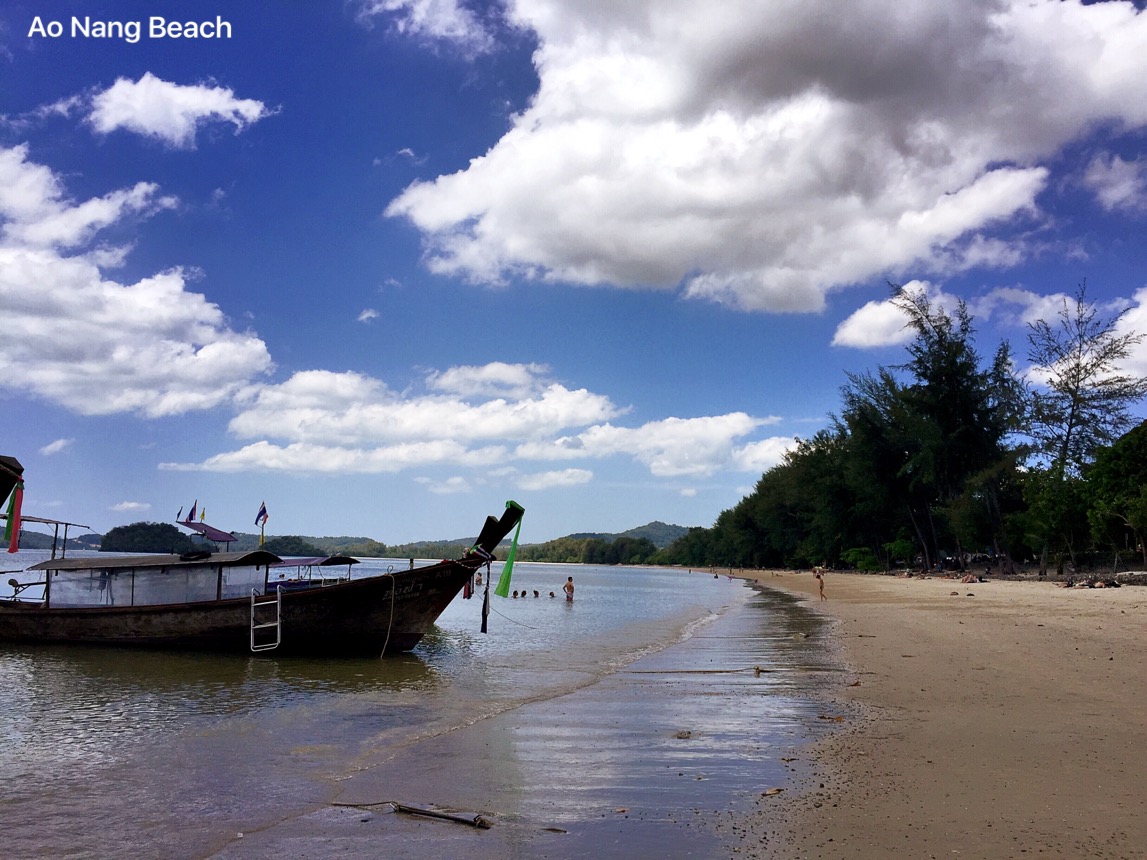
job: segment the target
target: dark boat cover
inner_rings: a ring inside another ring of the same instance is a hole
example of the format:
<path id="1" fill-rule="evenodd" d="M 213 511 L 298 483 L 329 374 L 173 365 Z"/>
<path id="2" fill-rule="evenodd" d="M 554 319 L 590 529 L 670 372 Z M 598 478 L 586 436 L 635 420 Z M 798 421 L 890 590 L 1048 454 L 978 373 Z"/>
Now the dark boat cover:
<path id="1" fill-rule="evenodd" d="M 0 506 L 7 502 L 9 496 L 23 474 L 22 464 L 14 457 L 0 455 Z"/>

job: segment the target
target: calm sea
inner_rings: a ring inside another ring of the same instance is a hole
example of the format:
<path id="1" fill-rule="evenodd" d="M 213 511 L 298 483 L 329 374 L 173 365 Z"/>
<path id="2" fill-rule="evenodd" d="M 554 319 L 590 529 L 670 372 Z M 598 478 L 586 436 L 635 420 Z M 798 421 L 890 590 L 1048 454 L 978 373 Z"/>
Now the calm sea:
<path id="1" fill-rule="evenodd" d="M 780 774 L 776 746 L 798 742 L 807 735 L 815 707 L 808 695 L 812 676 L 826 666 L 814 646 L 819 624 L 811 614 L 780 597 L 763 595 L 739 581 L 709 573 L 627 568 L 520 564 L 510 586 L 529 595 L 518 599 L 493 598 L 488 635 L 480 633 L 481 598 L 454 600 L 416 652 L 379 660 L 318 660 L 0 645 L 0 853 L 3 858 L 199 858 L 237 855 L 234 837 L 304 813 L 337 796 L 345 781 L 406 750 L 434 744 L 454 730 L 527 707 L 539 713 L 572 693 L 597 695 L 604 713 L 626 723 L 624 709 L 643 708 L 660 733 L 675 774 L 720 771 L 731 792 Z M 575 778 L 585 751 L 566 751 L 560 812 L 546 810 L 549 820 L 571 820 L 605 804 L 625 781 L 643 779 L 640 751 L 610 737 L 605 725 L 599 743 L 615 749 L 609 779 L 591 769 Z M 550 772 L 561 737 L 560 726 L 533 726 L 519 734 L 514 748 L 523 780 L 529 780 L 531 758 L 541 746 Z M 13 569 L 42 559 L 47 553 L 25 552 L 0 559 L 0 596 Z M 407 562 L 368 560 L 354 568 L 358 577 Z M 561 586 L 572 574 L 577 590 L 572 605 L 562 598 Z M 696 733 L 696 743 L 674 745 L 675 732 Z M 632 689 L 656 693 L 633 704 Z"/>

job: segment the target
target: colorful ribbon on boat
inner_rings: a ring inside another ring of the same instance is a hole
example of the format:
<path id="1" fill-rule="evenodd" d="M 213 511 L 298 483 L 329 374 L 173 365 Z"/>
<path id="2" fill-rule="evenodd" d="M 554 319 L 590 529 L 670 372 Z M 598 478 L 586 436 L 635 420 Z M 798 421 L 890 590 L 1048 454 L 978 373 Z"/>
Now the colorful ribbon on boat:
<path id="1" fill-rule="evenodd" d="M 23 481 L 18 481 L 10 500 L 7 515 L 7 522 L 3 539 L 9 543 L 8 552 L 13 553 L 17 552 L 19 548 L 20 521 L 24 486 Z"/>
<path id="2" fill-rule="evenodd" d="M 494 593 L 504 598 L 508 597 L 513 567 L 522 521 L 519 519 L 507 558 L 503 566 L 500 578 Z M 508 502 L 507 507 L 513 504 L 517 507 L 516 503 Z"/>

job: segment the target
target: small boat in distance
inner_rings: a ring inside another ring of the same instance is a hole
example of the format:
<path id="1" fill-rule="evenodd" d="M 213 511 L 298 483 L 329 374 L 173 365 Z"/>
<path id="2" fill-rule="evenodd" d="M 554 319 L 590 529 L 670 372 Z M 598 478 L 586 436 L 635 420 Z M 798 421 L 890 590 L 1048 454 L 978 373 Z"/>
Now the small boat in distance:
<path id="1" fill-rule="evenodd" d="M 501 518 L 488 517 L 474 546 L 459 558 L 358 579 L 341 576 L 324 584 L 321 576 L 280 588 L 277 574 L 285 571 L 281 557 L 263 550 L 240 552 L 197 551 L 180 555 L 105 555 L 51 559 L 26 568 L 33 580 L 8 580 L 14 594 L 0 599 L 0 641 L 28 643 L 68 643 L 285 655 L 375 657 L 413 649 L 445 608 L 482 567 L 488 568 L 497 546 L 519 522 L 525 510 L 509 501 Z M 322 568 L 321 559 L 304 559 L 314 564 Z M 284 563 L 299 567 L 299 560 Z"/>

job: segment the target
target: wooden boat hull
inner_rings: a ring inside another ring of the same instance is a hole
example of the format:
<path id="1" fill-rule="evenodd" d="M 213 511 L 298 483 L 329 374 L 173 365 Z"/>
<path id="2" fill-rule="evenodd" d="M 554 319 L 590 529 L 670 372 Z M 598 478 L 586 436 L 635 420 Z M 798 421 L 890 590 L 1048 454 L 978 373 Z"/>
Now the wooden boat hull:
<path id="1" fill-rule="evenodd" d="M 453 561 L 325 586 L 283 592 L 281 608 L 281 640 L 278 647 L 263 654 L 284 655 L 376 657 L 413 649 L 481 563 L 477 558 Z M 0 642 L 66 643 L 251 653 L 251 599 L 235 598 L 216 601 L 151 606 L 46 608 L 33 603 L 0 602 Z"/>

